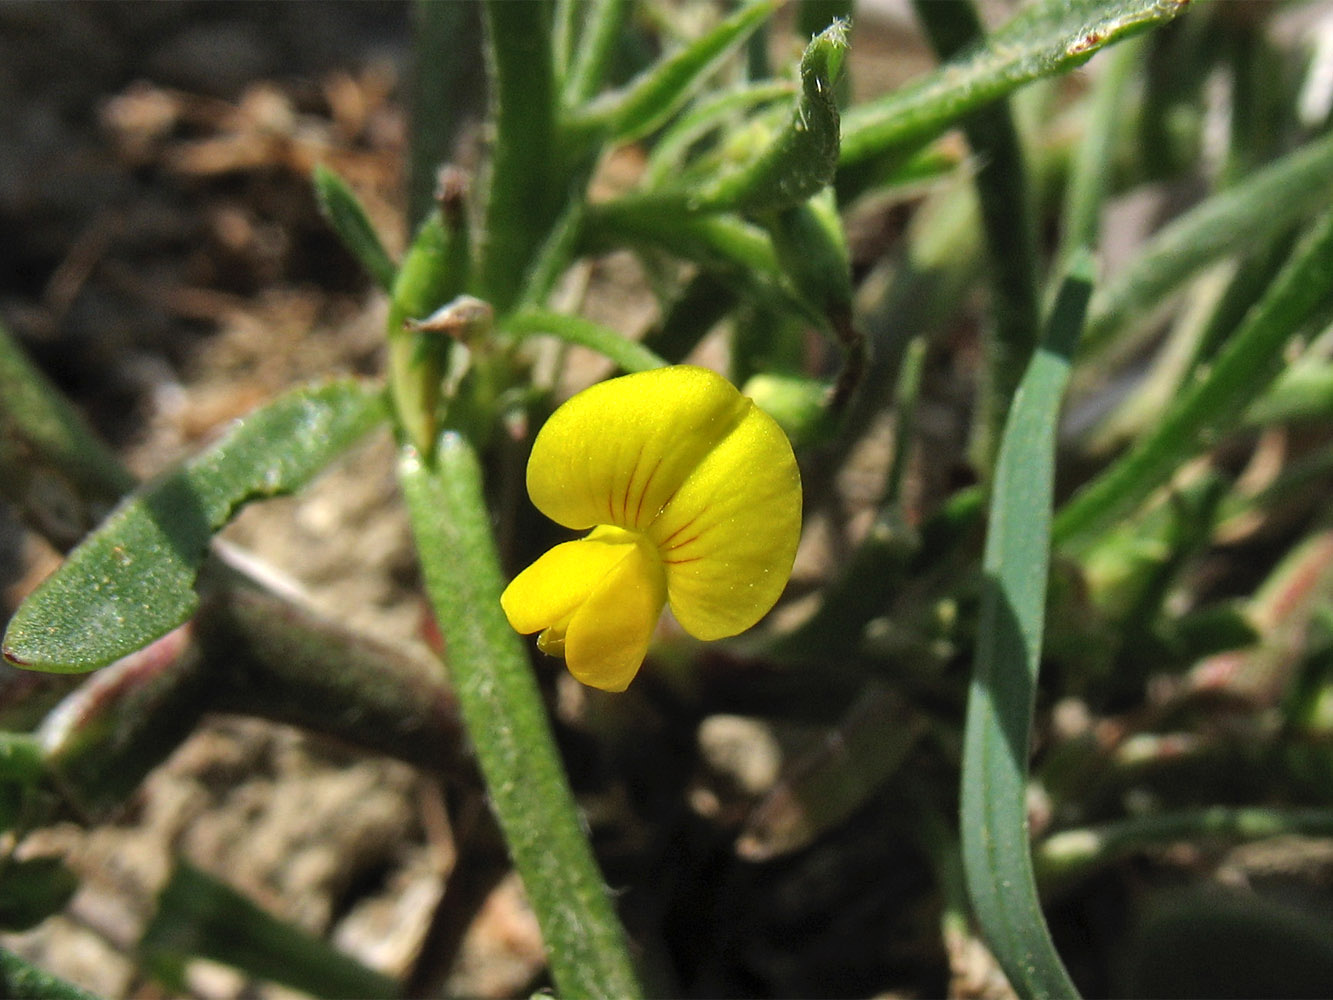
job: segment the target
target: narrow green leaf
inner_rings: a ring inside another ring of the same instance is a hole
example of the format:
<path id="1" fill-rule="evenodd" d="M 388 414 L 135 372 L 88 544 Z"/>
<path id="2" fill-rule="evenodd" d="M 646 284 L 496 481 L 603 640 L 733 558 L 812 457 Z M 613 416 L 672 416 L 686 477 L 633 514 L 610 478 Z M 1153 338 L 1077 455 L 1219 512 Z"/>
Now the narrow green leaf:
<path id="1" fill-rule="evenodd" d="M 459 294 L 469 279 L 469 233 L 461 192 L 451 175 L 443 187 L 436 210 L 423 221 L 394 280 L 386 322 L 388 347 L 388 379 L 396 417 L 418 448 L 428 452 L 437 432 L 437 412 L 449 345 L 447 339 L 410 329 L 409 322 L 424 319 Z"/>
<path id="2" fill-rule="evenodd" d="M 571 113 L 567 122 L 568 131 L 576 134 L 603 133 L 606 141 L 630 141 L 647 134 L 660 126 L 680 108 L 724 58 L 736 50 L 778 6 L 776 0 L 757 0 L 745 4 L 698 40 L 654 64 L 622 89 L 605 95 L 582 111 Z"/>
<path id="3" fill-rule="evenodd" d="M 156 913 L 144 931 L 138 947 L 145 964 L 173 990 L 181 989 L 179 977 L 186 961 L 204 957 L 233 967 L 248 975 L 277 982 L 321 998 L 393 998 L 402 993 L 398 983 L 336 949 L 324 940 L 276 918 L 220 880 L 179 860 L 169 880 L 158 896 Z"/>
<path id="4" fill-rule="evenodd" d="M 780 268 L 770 236 L 759 226 L 731 214 L 686 217 L 649 208 L 645 210 L 622 199 L 590 207 L 585 220 L 585 237 L 591 246 L 628 245 L 647 250 L 664 250 L 684 260 L 691 261 L 766 303 L 806 315 L 816 323 L 823 321 L 790 285 Z"/>
<path id="5" fill-rule="evenodd" d="M 556 95 L 551 41 L 552 35 L 551 8 L 545 3 L 490 0 L 484 5 L 491 85 L 492 154 L 486 191 L 479 291 L 501 314 L 508 310 L 520 292 L 523 277 L 563 206 L 568 178 L 556 145 Z"/>
<path id="6" fill-rule="evenodd" d="M 786 126 L 742 166 L 723 171 L 715 180 L 691 189 L 685 196 L 685 206 L 692 211 L 710 212 L 723 211 L 755 212 L 778 210 L 801 204 L 830 183 L 836 170 L 839 150 L 839 115 L 834 87 L 847 51 L 846 22 L 837 21 L 808 44 L 800 64 L 801 90 Z"/>
<path id="7" fill-rule="evenodd" d="M 615 363 L 626 372 L 636 372 L 664 366 L 668 363 L 640 343 L 628 339 L 611 329 L 583 318 L 540 309 L 525 309 L 504 320 L 503 329 L 509 333 L 521 337 L 546 334 L 567 342 L 592 349 Z"/>
<path id="8" fill-rule="evenodd" d="M 1060 511 L 1054 525 L 1056 544 L 1069 547 L 1085 543 L 1160 487 L 1182 463 L 1239 422 L 1248 406 L 1259 397 L 1283 368 L 1282 348 L 1333 290 L 1333 211 L 1324 215 L 1290 258 L 1266 293 L 1215 358 L 1183 392 L 1152 432 L 1096 479 L 1082 488 Z"/>
<path id="9" fill-rule="evenodd" d="M 1091 302 L 1083 353 L 1094 353 L 1130 321 L 1145 314 L 1204 267 L 1231 254 L 1245 253 L 1276 237 L 1328 203 L 1333 192 L 1333 133 L 1310 143 L 1228 189 L 1205 200 L 1161 230 L 1137 253 L 1132 262 L 1098 291 Z"/>
<path id="10" fill-rule="evenodd" d="M 1121 111 L 1126 100 L 1126 91 L 1134 69 L 1140 62 L 1143 50 L 1141 40 L 1135 40 L 1118 46 L 1104 57 L 1106 64 L 1086 102 L 1085 111 L 1080 117 L 1085 131 L 1070 165 L 1070 173 L 1064 197 L 1064 210 L 1061 215 L 1060 252 L 1057 259 L 1064 261 L 1079 247 L 1099 245 L 1102 212 L 1113 174 L 1114 140 L 1121 122 Z"/>
<path id="11" fill-rule="evenodd" d="M 1285 370 L 1245 412 L 1245 424 L 1258 427 L 1283 422 L 1326 422 L 1333 418 L 1333 364 L 1320 360 L 1305 360 Z"/>
<path id="12" fill-rule="evenodd" d="M 495 812 L 542 930 L 555 985 L 561 996 L 630 998 L 642 995 L 621 929 L 587 840 L 557 752 L 546 711 L 521 640 L 509 626 L 499 604 L 502 580 L 484 496 L 481 469 L 468 443 L 454 432 L 444 433 L 435 451 L 435 464 L 427 464 L 413 448 L 403 449 L 398 470 L 422 561 L 423 577 L 448 649 L 448 668 Z"/>
<path id="13" fill-rule="evenodd" d="M 131 496 L 28 598 L 11 619 L 4 640 L 4 658 L 15 665 L 44 671 L 74 673 L 92 670 L 140 648 L 187 620 L 199 603 L 192 586 L 212 537 L 244 503 L 295 491 L 384 416 L 381 392 L 357 381 L 341 381 L 289 393 L 242 420 L 217 444 Z"/>
<path id="14" fill-rule="evenodd" d="M 0 948 L 0 995 L 15 1000 L 99 1000 L 95 995 L 42 970 L 4 948 Z"/>
<path id="15" fill-rule="evenodd" d="M 134 485 L 134 479 L 123 469 L 110 449 L 96 438 L 83 419 L 26 356 L 7 330 L 0 326 L 0 490 L 34 526 L 62 550 L 73 547 Z"/>
<path id="16" fill-rule="evenodd" d="M 839 139 L 839 113 L 833 87 L 847 50 L 845 22 L 836 22 L 807 46 L 800 65 L 801 86 L 785 125 L 755 149 L 745 149 L 742 155 L 725 148 L 715 153 L 715 169 L 704 175 L 697 169 L 684 178 L 675 177 L 663 188 L 625 196 L 620 201 L 631 211 L 667 217 L 725 212 L 756 214 L 797 208 L 832 182 L 837 166 Z M 712 104 L 709 111 L 720 114 L 728 105 Z M 754 97 L 754 91 L 745 91 L 743 96 Z"/>
<path id="17" fill-rule="evenodd" d="M 798 38 L 811 38 L 839 20 L 850 23 L 855 15 L 855 0 L 801 0 L 797 8 L 795 30 Z M 851 80 L 848 72 L 840 75 L 834 86 L 839 107 L 845 107 L 850 103 L 852 96 Z"/>
<path id="18" fill-rule="evenodd" d="M 1058 296 L 1041 347 L 1036 351 L 1015 397 L 999 449 L 983 565 L 984 577 L 974 670 L 965 722 L 961 817 L 963 855 L 967 881 L 975 912 L 989 945 L 1019 996 L 1069 998 L 1078 995 L 1054 948 L 1038 903 L 1028 837 L 1026 794 L 1029 742 L 1044 622 L 1057 417 L 1091 287 L 1091 258 L 1085 253 L 1077 256 Z"/>
<path id="19" fill-rule="evenodd" d="M 702 98 L 655 139 L 641 183 L 645 190 L 664 188 L 678 180 L 691 147 L 713 134 L 737 125 L 762 107 L 785 98 L 793 98 L 796 92 L 796 84 L 788 80 L 764 80 L 726 89 L 709 98 Z"/>
<path id="20" fill-rule="evenodd" d="M 313 181 L 321 213 L 338 235 L 346 247 L 361 264 L 383 291 L 392 289 L 396 267 L 381 243 L 363 207 L 351 189 L 334 171 L 322 164 L 316 164 L 313 173 Z"/>
<path id="21" fill-rule="evenodd" d="M 462 774 L 471 769 L 456 701 L 434 658 L 399 644 L 387 644 L 309 610 L 242 583 L 207 599 L 190 626 L 205 658 L 203 669 L 210 683 L 210 709 L 269 719 L 331 737 L 342 743 L 400 759 L 438 773 Z M 116 733 L 134 725 L 121 717 L 106 727 Z"/>
<path id="22" fill-rule="evenodd" d="M 1101 48 L 1170 19 L 1186 8 L 1186 0 L 1045 0 L 1028 7 L 987 37 L 985 44 L 949 62 L 925 76 L 881 98 L 853 107 L 844 115 L 840 165 L 856 164 L 887 152 L 918 146 L 946 130 L 962 115 L 1039 78 L 1065 72 L 1082 64 Z"/>
<path id="23" fill-rule="evenodd" d="M 580 9 L 585 13 L 585 22 L 578 45 L 563 82 L 562 101 L 566 107 L 576 107 L 590 100 L 602 85 L 622 30 L 630 6 L 627 0 L 585 0 L 581 3 L 570 3 L 568 7 Z"/>

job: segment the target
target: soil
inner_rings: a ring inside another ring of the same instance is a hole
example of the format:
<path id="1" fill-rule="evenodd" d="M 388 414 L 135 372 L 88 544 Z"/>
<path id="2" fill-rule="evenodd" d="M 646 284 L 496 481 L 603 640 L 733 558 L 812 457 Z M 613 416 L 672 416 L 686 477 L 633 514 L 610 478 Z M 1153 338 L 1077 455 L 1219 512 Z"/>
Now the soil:
<path id="1" fill-rule="evenodd" d="M 318 215 L 308 176 L 315 162 L 327 162 L 354 184 L 389 245 L 402 245 L 400 209 L 406 124 L 401 97 L 410 34 L 409 7 L 399 3 L 238 3 L 0 5 L 0 154 L 0 319 L 139 477 L 153 475 L 283 388 L 334 374 L 379 372 L 385 305 Z M 176 858 L 188 858 L 281 918 L 329 939 L 376 969 L 408 979 L 442 896 L 455 853 L 440 786 L 402 763 L 360 755 L 287 727 L 236 717 L 210 717 L 112 820 L 90 828 L 71 822 L 37 831 L 22 842 L 20 856 L 62 854 L 81 879 L 66 910 L 28 932 L 4 935 L 3 945 L 103 997 L 153 997 L 162 991 L 133 961 L 137 942 Z M 407 527 L 393 487 L 392 444 L 385 433 L 366 443 L 300 497 L 249 508 L 227 535 L 299 582 L 314 605 L 363 631 L 417 644 L 423 618 Z M 502 880 L 479 909 L 447 990 L 452 995 L 511 996 L 535 981 L 543 962 L 539 935 L 515 879 Z M 55 565 L 58 555 L 0 506 L 0 558 L 5 614 Z M 216 964 L 196 961 L 187 972 L 189 994 L 210 998 L 290 994 Z"/>

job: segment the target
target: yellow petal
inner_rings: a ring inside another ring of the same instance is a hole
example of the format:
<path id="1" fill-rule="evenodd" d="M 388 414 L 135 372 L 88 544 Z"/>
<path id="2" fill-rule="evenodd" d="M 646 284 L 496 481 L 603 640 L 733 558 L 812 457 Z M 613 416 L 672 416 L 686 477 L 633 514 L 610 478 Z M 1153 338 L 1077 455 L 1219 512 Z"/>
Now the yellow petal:
<path id="1" fill-rule="evenodd" d="M 574 613 L 568 624 L 564 639 L 564 652 L 568 668 L 573 676 L 584 684 L 613 692 L 623 691 L 637 673 L 646 654 L 654 629 L 666 602 L 666 581 L 661 563 L 654 548 L 646 539 L 640 538 L 629 548 L 628 554 L 610 569 Z"/>
<path id="2" fill-rule="evenodd" d="M 755 624 L 775 603 L 787 583 L 799 539 L 801 518 L 801 488 L 798 468 L 788 439 L 772 418 L 745 399 L 743 419 L 698 463 L 647 532 L 658 548 L 667 574 L 669 603 L 682 627 L 699 639 L 714 639 L 737 634 Z"/>
<path id="3" fill-rule="evenodd" d="M 556 545 L 514 578 L 501 596 L 501 605 L 512 627 L 521 634 L 538 632 L 567 619 L 617 564 L 633 551 L 633 542 L 625 539 L 588 538 Z"/>
<path id="4" fill-rule="evenodd" d="M 704 457 L 743 420 L 750 405 L 731 384 L 714 372 L 691 366 L 674 366 L 624 376 L 597 384 L 577 394 L 556 410 L 536 437 L 528 466 L 527 485 L 533 503 L 552 520 L 576 530 L 608 523 L 635 530 L 644 530 Z"/>

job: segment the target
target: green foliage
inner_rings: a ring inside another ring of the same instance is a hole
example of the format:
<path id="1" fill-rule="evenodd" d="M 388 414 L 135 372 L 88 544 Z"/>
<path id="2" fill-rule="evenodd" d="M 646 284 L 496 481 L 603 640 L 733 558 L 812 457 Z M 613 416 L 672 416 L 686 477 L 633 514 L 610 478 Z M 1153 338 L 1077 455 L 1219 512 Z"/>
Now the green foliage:
<path id="1" fill-rule="evenodd" d="M 594 131 L 604 133 L 604 141 L 625 141 L 639 138 L 662 126 L 708 78 L 715 67 L 742 44 L 776 8 L 775 0 L 750 0 L 712 30 L 691 44 L 655 63 L 623 88 L 603 95 L 579 111 L 569 112 L 571 132 Z"/>
<path id="2" fill-rule="evenodd" d="M 986 937 L 1010 980 L 1025 997 L 1066 997 L 1078 994 L 1047 935 L 1036 895 L 1028 837 L 1026 789 L 1029 733 L 1041 657 L 1053 487 L 1056 420 L 1092 286 L 1091 257 L 1076 257 L 1054 305 L 1043 340 L 1022 380 L 1006 424 L 997 459 L 982 569 L 983 579 L 975 665 L 966 721 L 962 784 L 962 851 L 970 895 Z"/>
<path id="3" fill-rule="evenodd" d="M 372 427 L 383 411 L 380 393 L 368 385 L 348 381 L 292 392 L 250 415 L 211 448 L 131 496 L 73 552 L 57 574 L 49 578 L 10 620 L 4 638 L 4 659 L 23 668 L 75 673 L 95 669 L 139 649 L 186 621 L 199 605 L 193 582 L 208 553 L 210 539 L 248 502 L 295 492 Z"/>
<path id="4" fill-rule="evenodd" d="M 342 178 L 322 164 L 316 166 L 312 176 L 321 212 L 346 246 L 384 292 L 392 291 L 398 269 L 382 245 L 361 204 Z"/>
<path id="5" fill-rule="evenodd" d="M 1223 352 L 1209 365 L 1200 367 L 1192 385 L 1177 399 L 1161 423 L 1127 455 L 1088 486 L 1060 511 L 1055 530 L 1058 543 L 1075 544 L 1080 536 L 1106 525 L 1136 502 L 1141 501 L 1207 441 L 1230 429 L 1248 405 L 1255 401 L 1283 368 L 1283 348 L 1302 330 L 1314 311 L 1333 295 L 1333 214 L 1326 213 L 1315 225 L 1260 301 L 1230 338 Z"/>
<path id="6" fill-rule="evenodd" d="M 140 489 L 7 336 L 0 336 L 0 490 L 69 558 L 13 615 L 3 655 L 24 668 L 73 674 L 112 665 L 30 734 L 0 734 L 0 816 L 17 841 L 47 798 L 92 819 L 120 805 L 212 707 L 292 722 L 429 767 L 471 774 L 460 749 L 466 731 L 489 803 L 542 930 L 552 981 L 562 996 L 629 996 L 701 987 L 658 933 L 678 901 L 639 899 L 631 949 L 571 787 L 614 790 L 615 811 L 650 810 L 620 768 L 664 744 L 684 757 L 700 718 L 739 714 L 818 730 L 765 791 L 692 818 L 752 864 L 828 849 L 843 830 L 868 827 L 924 846 L 930 885 L 894 909 L 939 913 L 948 948 L 974 925 L 1019 996 L 1071 996 L 1094 958 L 1057 953 L 1041 908 L 1161 846 L 1329 834 L 1333 541 L 1322 499 L 1332 486 L 1333 216 L 1324 211 L 1333 182 L 1333 138 L 1298 122 L 1292 55 L 1225 4 L 1195 14 L 1174 0 L 1037 0 L 989 33 L 965 0 L 916 5 L 941 64 L 888 94 L 852 101 L 850 3 L 805 0 L 794 41 L 770 0 L 692 10 L 620 0 L 485 3 L 419 5 L 417 94 L 433 106 L 413 110 L 409 248 L 396 263 L 348 183 L 322 165 L 312 177 L 322 213 L 388 301 L 385 386 L 340 382 L 296 390 L 256 410 L 211 447 Z M 634 372 L 685 360 L 713 333 L 731 374 L 796 443 L 808 511 L 831 555 L 772 625 L 704 651 L 668 626 L 660 630 L 644 675 L 624 698 L 559 704 L 583 726 L 567 773 L 547 691 L 497 603 L 506 577 L 539 549 L 521 494 L 525 453 L 558 393 L 590 376 L 571 357 Z M 398 474 L 443 652 L 428 664 L 317 619 L 218 554 L 212 539 L 242 505 L 298 490 L 376 424 L 398 435 Z M 140 958 L 171 990 L 188 959 L 203 955 L 319 995 L 390 995 L 401 990 L 183 864 L 163 892 Z M 0 859 L 0 923 L 27 926 L 62 906 L 74 883 L 55 859 Z M 591 306 L 602 255 L 633 253 L 658 306 L 641 342 Z M 445 42 L 473 21 L 484 28 L 488 150 L 475 180 L 449 164 L 481 52 Z M 1208 926 L 1261 943 L 1295 925 L 1290 909 L 1258 907 L 1250 920 L 1227 909 Z M 1162 917 L 1147 901 L 1133 916 L 1194 955 L 1197 899 Z M 0 973 L 15 996 L 78 996 L 0 952 Z M 1151 941 L 1108 964 L 1149 984 L 1173 983 Z M 1161 206 L 1142 236 L 1108 225 L 1142 188 Z M 1197 110 L 1208 73 L 1226 80 L 1223 143 Z M 1089 87 L 1044 85 L 1108 48 Z M 1157 892 L 1150 871 L 1111 904 L 1129 910 Z M 1314 948 L 1290 981 L 1321 973 L 1328 956 Z M 637 814 L 636 842 L 655 843 L 657 814 Z M 1108 238 L 1101 279 L 1085 246 Z M 670 794 L 696 787 L 692 756 Z"/>
<path id="7" fill-rule="evenodd" d="M 445 432 L 430 464 L 409 448 L 400 456 L 400 478 L 422 556 L 426 588 L 449 646 L 451 677 L 473 738 L 495 810 L 547 938 L 553 979 L 563 995 L 632 998 L 642 994 L 614 913 L 582 830 L 576 807 L 563 776 L 546 715 L 520 641 L 503 616 L 499 602 L 503 582 L 483 499 L 482 471 L 470 447 L 457 433 Z"/>
<path id="8" fill-rule="evenodd" d="M 36 967 L 6 949 L 0 948 L 0 986 L 4 995 L 15 1000 L 98 1000 L 94 995 L 67 982 L 51 975 Z"/>
<path id="9" fill-rule="evenodd" d="M 178 862 L 158 897 L 156 911 L 138 943 L 145 966 L 172 992 L 184 989 L 183 970 L 187 959 L 209 958 L 234 967 L 254 977 L 271 980 L 318 997 L 341 998 L 389 998 L 401 995 L 396 983 L 338 951 L 323 940 L 275 918 L 223 882 L 184 862 Z"/>
<path id="10" fill-rule="evenodd" d="M 841 161 L 845 166 L 928 141 L 963 116 L 1033 80 L 1069 70 L 1089 60 L 1099 49 L 1175 17 L 1186 4 L 1160 0 L 1080 0 L 1049 2 L 1034 3 L 952 62 L 892 93 L 849 109 L 844 127 Z"/>
<path id="11" fill-rule="evenodd" d="M 0 492 L 62 550 L 72 547 L 134 483 L 102 442 L 93 436 L 73 408 L 26 358 L 7 330 L 0 326 L 0 396 L 5 405 L 0 410 Z"/>

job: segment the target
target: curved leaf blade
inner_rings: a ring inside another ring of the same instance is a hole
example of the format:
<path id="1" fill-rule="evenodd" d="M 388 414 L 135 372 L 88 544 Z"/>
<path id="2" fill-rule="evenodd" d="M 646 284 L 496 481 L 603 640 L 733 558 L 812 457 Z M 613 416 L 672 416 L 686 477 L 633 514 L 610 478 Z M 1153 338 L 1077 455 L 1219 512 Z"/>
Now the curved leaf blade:
<path id="1" fill-rule="evenodd" d="M 20 607 L 9 623 L 3 642 L 3 659 L 17 666 L 50 672 L 79 673 L 103 666 L 142 647 L 189 619 L 199 603 L 193 585 L 213 535 L 247 502 L 296 491 L 384 416 L 382 391 L 367 384 L 346 380 L 290 392 L 240 421 L 212 447 L 132 495 L 116 509 Z"/>
<path id="2" fill-rule="evenodd" d="M 834 88 L 847 52 L 846 22 L 838 21 L 809 42 L 800 64 L 801 89 L 787 124 L 744 168 L 724 173 L 687 201 L 693 210 L 757 212 L 791 207 L 802 203 L 832 182 L 838 162 L 840 142 L 840 117 Z"/>
<path id="3" fill-rule="evenodd" d="M 1034 355 L 1015 396 L 1000 446 L 983 564 L 984 578 L 974 673 L 969 696 L 964 739 L 961 829 L 965 874 L 976 915 L 994 954 L 1020 996 L 1075 998 L 1078 994 L 1052 944 L 1038 901 L 1029 843 L 1026 805 L 1029 741 L 1044 622 L 1057 420 L 1074 345 L 1081 330 L 1091 286 L 1091 259 L 1085 254 L 1077 256 L 1056 303 L 1043 344 Z"/>
<path id="4" fill-rule="evenodd" d="M 744 5 L 702 37 L 652 66 L 624 88 L 602 96 L 580 111 L 571 112 L 566 123 L 567 130 L 572 134 L 604 132 L 606 141 L 628 142 L 646 135 L 666 122 L 688 99 L 693 92 L 727 55 L 736 50 L 777 8 L 776 0 L 755 0 Z"/>
<path id="5" fill-rule="evenodd" d="M 963 115 L 1036 79 L 1075 69 L 1103 47 L 1175 17 L 1189 0 L 1046 0 L 1027 9 L 989 35 L 984 44 L 894 92 L 849 110 L 844 116 L 841 161 L 843 167 L 889 152 L 915 147 L 937 136 Z"/>
<path id="6" fill-rule="evenodd" d="M 9 332 L 0 325 L 0 494 L 10 500 L 26 519 L 62 550 L 69 550 L 135 483 L 104 443 L 98 439 L 76 410 L 35 366 Z"/>
<path id="7" fill-rule="evenodd" d="M 280 983 L 317 997 L 346 998 L 391 998 L 403 995 L 397 981 L 367 966 L 325 940 L 289 922 L 280 920 L 224 881 L 180 860 L 157 898 L 157 909 L 140 938 L 139 950 L 149 971 L 164 981 L 172 992 L 184 992 L 177 976 L 189 959 L 204 956 L 255 977 Z"/>
<path id="8" fill-rule="evenodd" d="M 323 164 L 316 164 L 312 176 L 312 181 L 321 213 L 340 238 L 345 246 L 382 290 L 388 292 L 392 290 L 397 268 L 381 242 L 363 206 L 348 184 L 334 171 Z"/>

